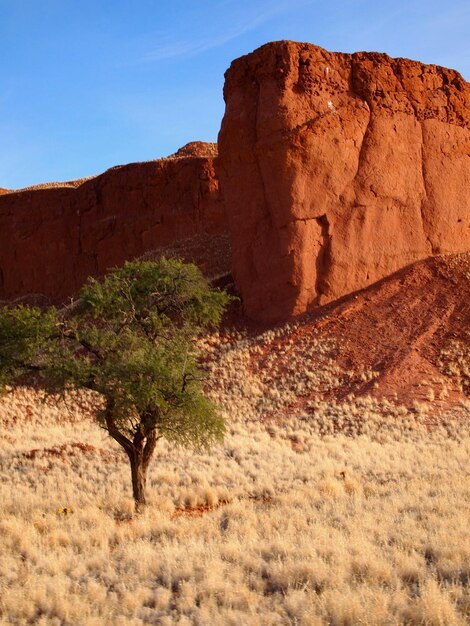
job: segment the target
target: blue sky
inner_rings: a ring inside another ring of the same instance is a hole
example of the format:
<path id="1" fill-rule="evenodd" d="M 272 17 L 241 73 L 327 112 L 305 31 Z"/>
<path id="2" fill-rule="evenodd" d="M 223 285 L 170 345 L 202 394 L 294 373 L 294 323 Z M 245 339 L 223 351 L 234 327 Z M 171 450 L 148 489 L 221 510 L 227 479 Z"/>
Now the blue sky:
<path id="1" fill-rule="evenodd" d="M 309 0 L 171 0 L 0 0 L 0 187 L 16 188 L 40 182 L 65 180 L 99 173 L 114 165 L 166 156 L 191 140 L 215 141 L 224 109 L 222 94 L 223 74 L 233 59 L 249 52 L 268 41 L 284 39 L 306 41 L 337 51 L 375 50 L 456 68 L 470 81 L 470 0 L 397 0 L 339 0 L 332 2 Z"/>

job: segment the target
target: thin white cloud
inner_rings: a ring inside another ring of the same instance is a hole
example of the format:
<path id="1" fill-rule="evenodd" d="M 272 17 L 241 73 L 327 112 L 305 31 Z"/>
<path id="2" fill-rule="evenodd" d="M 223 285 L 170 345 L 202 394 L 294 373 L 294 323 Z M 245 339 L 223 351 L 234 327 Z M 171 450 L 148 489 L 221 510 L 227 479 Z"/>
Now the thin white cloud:
<path id="1" fill-rule="evenodd" d="M 148 52 L 143 59 L 145 61 L 159 61 L 182 56 L 188 57 L 193 56 L 214 48 L 219 47 L 239 37 L 278 15 L 291 10 L 296 9 L 297 10 L 303 6 L 311 4 L 312 0 L 283 0 L 282 2 L 272 3 L 245 22 L 217 36 L 203 38 L 198 40 L 186 41 L 169 41 L 168 39 L 159 46 Z"/>

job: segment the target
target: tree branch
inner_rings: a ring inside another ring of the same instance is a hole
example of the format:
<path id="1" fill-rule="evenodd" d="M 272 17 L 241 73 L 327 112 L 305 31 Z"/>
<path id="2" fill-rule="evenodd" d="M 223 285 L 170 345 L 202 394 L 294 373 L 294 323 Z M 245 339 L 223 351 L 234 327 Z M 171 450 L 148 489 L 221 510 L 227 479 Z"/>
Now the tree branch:
<path id="1" fill-rule="evenodd" d="M 134 446 L 131 440 L 126 437 L 119 429 L 116 424 L 112 416 L 112 408 L 108 407 L 105 413 L 106 428 L 111 437 L 115 439 L 124 449 L 128 455 L 132 454 L 134 450 Z"/>
<path id="2" fill-rule="evenodd" d="M 44 368 L 39 365 L 24 362 L 17 359 L 13 359 L 13 363 L 16 367 L 20 367 L 26 370 L 38 372 L 44 369 Z"/>
<path id="3" fill-rule="evenodd" d="M 96 348 L 90 343 L 85 339 L 77 337 L 73 330 L 69 328 L 64 328 L 62 331 L 51 335 L 48 339 L 49 340 L 59 339 L 63 338 L 68 339 L 74 341 L 79 345 L 84 348 L 92 354 L 101 362 L 105 359 L 104 358 L 97 348 Z"/>
<path id="4" fill-rule="evenodd" d="M 144 468 L 147 468 L 155 449 L 157 442 L 161 437 L 157 435 L 156 430 L 152 430 L 149 434 L 143 451 L 143 460 Z"/>

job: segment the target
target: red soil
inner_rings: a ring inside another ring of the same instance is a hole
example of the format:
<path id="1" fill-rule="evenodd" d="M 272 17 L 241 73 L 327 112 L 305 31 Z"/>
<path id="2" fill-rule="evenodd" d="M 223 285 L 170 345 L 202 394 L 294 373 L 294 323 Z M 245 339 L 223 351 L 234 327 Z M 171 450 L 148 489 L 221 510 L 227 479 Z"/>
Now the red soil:
<path id="1" fill-rule="evenodd" d="M 469 348 L 470 328 L 470 253 L 466 254 L 432 257 L 407 267 L 365 289 L 346 296 L 296 320 L 299 324 L 270 344 L 269 353 L 286 346 L 293 338 L 295 344 L 307 334 L 318 339 L 332 339 L 339 349 L 334 357 L 342 370 L 360 372 L 370 370 L 377 372 L 375 379 L 365 382 L 358 376 L 322 396 L 340 400 L 351 394 L 389 398 L 409 406 L 415 401 L 425 401 L 431 389 L 437 393 L 447 386 L 449 395 L 434 402 L 436 406 L 446 407 L 464 400 L 469 387 L 459 390 L 454 381 L 443 373 L 441 353 L 453 342 L 459 342 L 463 349 Z M 239 328 L 245 328 L 254 337 L 271 327 L 254 323 L 244 319 L 234 310 L 230 315 L 230 323 Z M 255 369 L 263 369 L 268 353 L 264 353 L 252 362 Z M 279 357 L 289 363 L 288 353 Z"/>

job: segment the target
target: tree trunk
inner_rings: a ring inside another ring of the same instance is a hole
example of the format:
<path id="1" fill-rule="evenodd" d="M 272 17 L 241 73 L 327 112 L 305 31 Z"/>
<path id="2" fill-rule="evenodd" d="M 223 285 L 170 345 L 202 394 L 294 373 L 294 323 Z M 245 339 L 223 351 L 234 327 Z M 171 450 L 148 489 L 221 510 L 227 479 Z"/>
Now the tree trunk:
<path id="1" fill-rule="evenodd" d="M 144 462 L 143 454 L 143 450 L 134 450 L 132 454 L 129 455 L 131 471 L 133 495 L 137 511 L 141 510 L 146 505 L 146 494 L 145 494 L 147 474 L 147 466 Z"/>
<path id="2" fill-rule="evenodd" d="M 136 510 L 141 511 L 146 504 L 146 495 L 145 493 L 148 467 L 156 446 L 158 438 L 154 430 L 148 434 L 146 438 L 136 437 L 133 442 L 132 447 L 128 452 L 131 468 L 133 495 L 136 505 Z"/>
<path id="3" fill-rule="evenodd" d="M 147 470 L 159 437 L 155 429 L 146 430 L 142 426 L 142 420 L 132 440 L 122 433 L 116 423 L 113 417 L 114 402 L 108 399 L 105 417 L 107 431 L 124 449 L 130 461 L 133 495 L 137 511 L 142 510 L 146 503 L 146 496 L 145 492 L 147 475 Z"/>

